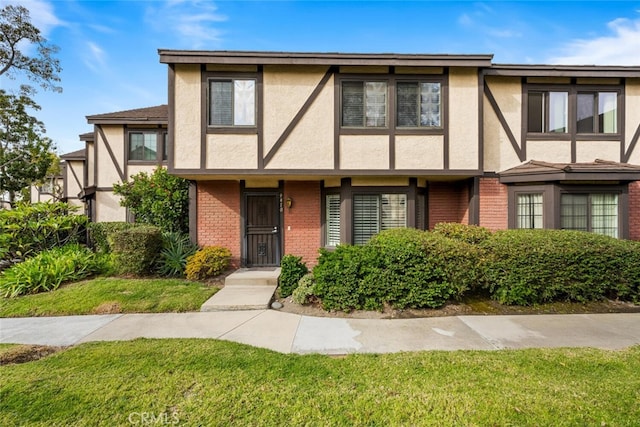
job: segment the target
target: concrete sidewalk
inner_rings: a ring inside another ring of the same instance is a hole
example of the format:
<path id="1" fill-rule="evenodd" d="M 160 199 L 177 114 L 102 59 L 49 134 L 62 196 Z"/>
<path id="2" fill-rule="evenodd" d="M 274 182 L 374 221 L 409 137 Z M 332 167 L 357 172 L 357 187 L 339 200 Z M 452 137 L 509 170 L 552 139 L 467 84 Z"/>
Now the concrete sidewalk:
<path id="1" fill-rule="evenodd" d="M 468 349 L 487 350 L 541 347 L 592 347 L 606 349 L 618 349 L 640 344 L 640 313 L 608 314 L 482 316 L 460 316 L 412 319 L 356 319 L 312 317 L 271 310 L 247 310 L 241 311 L 150 314 L 99 315 L 38 318 L 0 318 L 0 342 L 65 346 L 92 341 L 130 340 L 137 338 L 212 338 L 237 342 L 285 353 L 319 353 L 324 354 L 381 353 L 428 350 L 459 350 Z"/>

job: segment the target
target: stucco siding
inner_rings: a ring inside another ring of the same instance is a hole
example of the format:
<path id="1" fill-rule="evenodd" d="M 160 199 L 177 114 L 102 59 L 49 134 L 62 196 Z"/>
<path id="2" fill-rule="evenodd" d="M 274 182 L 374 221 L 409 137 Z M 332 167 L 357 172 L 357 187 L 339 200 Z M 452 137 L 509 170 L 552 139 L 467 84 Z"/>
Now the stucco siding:
<path id="1" fill-rule="evenodd" d="M 384 170 L 389 168 L 389 137 L 385 135 L 342 135 L 340 138 L 340 167 L 343 169 L 380 169 Z"/>
<path id="2" fill-rule="evenodd" d="M 96 217 L 93 221 L 99 222 L 126 221 L 126 209 L 120 205 L 120 197 L 110 192 L 96 192 Z"/>
<path id="3" fill-rule="evenodd" d="M 103 141 L 101 132 L 97 134 L 98 141 L 97 142 L 97 181 L 96 185 L 99 187 L 111 187 L 115 183 L 121 182 L 116 163 L 118 164 L 121 170 L 124 170 L 124 130 L 122 125 L 111 126 L 109 125 L 103 125 L 102 128 L 106 141 Z M 114 158 L 112 158 L 107 148 L 107 143 L 111 149 Z"/>
<path id="4" fill-rule="evenodd" d="M 620 161 L 620 143 L 617 141 L 576 141 L 576 162 L 592 162 L 598 159 L 614 161 Z"/>
<path id="5" fill-rule="evenodd" d="M 334 165 L 334 95 L 333 78 L 330 78 L 326 85 L 309 109 L 266 166 L 266 168 L 283 169 L 332 169 Z M 307 77 L 312 87 L 305 86 L 305 89 L 311 89 L 304 99 L 298 100 L 299 107 L 294 111 L 288 111 L 287 120 L 279 125 L 284 127 L 270 137 L 271 141 L 265 141 L 265 147 L 271 148 L 277 139 L 288 125 L 311 93 L 319 80 L 324 74 L 315 74 Z M 277 102 L 277 105 L 265 104 L 265 113 L 274 114 L 273 111 L 278 109 L 287 104 L 287 100 L 283 98 L 276 98 L 274 93 L 269 98 Z M 265 120 L 265 132 L 269 121 Z M 264 149 L 266 154 L 269 149 Z"/>
<path id="6" fill-rule="evenodd" d="M 206 167 L 212 169 L 256 169 L 258 164 L 257 147 L 257 136 L 253 134 L 245 135 L 221 134 L 207 135 L 207 150 Z"/>
<path id="7" fill-rule="evenodd" d="M 476 69 L 451 68 L 449 78 L 449 169 L 478 169 L 479 148 L 478 127 L 479 117 L 478 94 L 478 77 Z"/>
<path id="8" fill-rule="evenodd" d="M 546 141 L 548 140 L 541 141 L 529 140 L 527 143 L 527 160 L 534 160 L 550 162 L 567 163 L 571 162 L 571 141 Z"/>
<path id="9" fill-rule="evenodd" d="M 199 65 L 193 65 L 175 64 L 175 99 L 174 118 L 175 122 L 174 135 L 174 168 L 195 169 L 200 168 L 201 144 L 201 74 Z"/>
<path id="10" fill-rule="evenodd" d="M 626 108 L 625 111 L 625 122 L 626 126 L 625 133 L 625 151 L 629 150 L 633 136 L 640 126 L 640 79 L 636 78 L 634 79 L 630 78 L 626 80 L 625 97 Z M 634 150 L 632 151 L 629 159 L 629 163 L 640 164 L 640 141 L 638 141 Z"/>
<path id="11" fill-rule="evenodd" d="M 395 141 L 395 165 L 396 169 L 433 170 L 442 170 L 444 167 L 444 147 L 443 136 L 439 135 L 397 135 Z"/>

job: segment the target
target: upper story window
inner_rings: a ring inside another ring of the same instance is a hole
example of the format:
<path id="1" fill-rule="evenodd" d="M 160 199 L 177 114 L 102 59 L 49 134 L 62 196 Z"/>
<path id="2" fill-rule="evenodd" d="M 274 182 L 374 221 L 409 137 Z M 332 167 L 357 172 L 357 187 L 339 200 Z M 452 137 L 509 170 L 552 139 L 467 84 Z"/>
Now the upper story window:
<path id="1" fill-rule="evenodd" d="M 441 127 L 441 84 L 438 82 L 402 82 L 398 81 L 396 85 L 397 95 L 397 117 L 396 119 L 397 127 L 417 128 L 422 127 Z"/>
<path id="2" fill-rule="evenodd" d="M 577 133 L 617 133 L 617 92 L 581 92 L 579 91 L 577 95 Z"/>
<path id="3" fill-rule="evenodd" d="M 129 146 L 128 161 L 158 162 L 167 160 L 166 149 L 167 133 L 165 129 L 159 130 L 131 131 L 128 133 L 129 137 Z"/>
<path id="4" fill-rule="evenodd" d="M 210 126 L 219 127 L 251 127 L 256 126 L 256 79 L 216 79 L 209 81 L 209 117 L 208 122 Z"/>
<path id="5" fill-rule="evenodd" d="M 538 133 L 568 133 L 568 92 L 556 91 L 530 91 L 528 94 L 528 131 Z"/>
<path id="6" fill-rule="evenodd" d="M 342 84 L 342 127 L 387 127 L 387 83 L 378 81 L 344 81 Z"/>

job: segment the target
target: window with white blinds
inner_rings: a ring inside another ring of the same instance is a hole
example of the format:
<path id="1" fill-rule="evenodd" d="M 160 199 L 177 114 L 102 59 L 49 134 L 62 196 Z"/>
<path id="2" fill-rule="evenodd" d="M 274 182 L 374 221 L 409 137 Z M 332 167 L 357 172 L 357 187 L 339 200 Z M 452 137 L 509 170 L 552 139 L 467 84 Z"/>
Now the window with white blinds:
<path id="1" fill-rule="evenodd" d="M 406 219 L 407 215 L 406 208 L 407 203 L 405 194 L 360 194 L 353 196 L 353 244 L 358 245 L 364 244 L 373 236 L 383 230 L 395 228 L 406 227 Z"/>
<path id="2" fill-rule="evenodd" d="M 387 82 L 347 81 L 342 82 L 342 127 L 385 127 L 387 124 Z"/>
<path id="3" fill-rule="evenodd" d="M 210 88 L 209 99 L 210 97 L 209 125 L 214 126 L 255 126 L 256 122 L 256 87 L 255 80 L 251 79 L 229 79 L 227 80 L 214 80 L 210 81 Z"/>
<path id="4" fill-rule="evenodd" d="M 341 217 L 340 214 L 340 194 L 330 194 L 326 196 L 326 246 L 336 246 L 340 244 L 340 231 L 341 227 L 340 222 Z"/>

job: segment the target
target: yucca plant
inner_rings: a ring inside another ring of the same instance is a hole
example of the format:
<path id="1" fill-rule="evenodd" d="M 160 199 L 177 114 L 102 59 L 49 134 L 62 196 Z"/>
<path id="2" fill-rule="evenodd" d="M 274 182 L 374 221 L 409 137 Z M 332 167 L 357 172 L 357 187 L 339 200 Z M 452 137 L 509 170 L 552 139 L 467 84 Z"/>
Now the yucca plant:
<path id="1" fill-rule="evenodd" d="M 198 251 L 198 246 L 191 241 L 188 235 L 183 234 L 179 232 L 163 232 L 163 248 L 160 254 L 160 258 L 157 265 L 157 271 L 160 275 L 168 277 L 182 277 L 184 276 L 187 259 Z"/>

